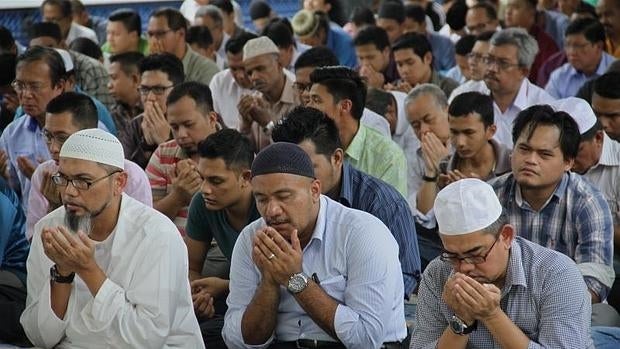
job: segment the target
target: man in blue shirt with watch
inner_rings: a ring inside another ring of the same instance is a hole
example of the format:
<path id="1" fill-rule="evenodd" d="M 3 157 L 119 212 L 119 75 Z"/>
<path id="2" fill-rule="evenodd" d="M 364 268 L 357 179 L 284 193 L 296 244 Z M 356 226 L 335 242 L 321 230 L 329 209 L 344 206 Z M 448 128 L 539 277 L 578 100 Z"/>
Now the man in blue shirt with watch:
<path id="1" fill-rule="evenodd" d="M 479 179 L 467 178 L 451 183 L 438 193 L 434 203 L 434 209 L 444 250 L 440 257 L 432 261 L 424 272 L 420 285 L 416 319 L 410 348 L 449 348 L 454 349 L 477 348 L 593 348 L 590 332 L 591 305 L 588 289 L 575 263 L 566 256 L 519 237 L 514 227 L 508 223 L 508 219 L 492 187 Z"/>
<path id="2" fill-rule="evenodd" d="M 380 348 L 400 349 L 407 334 L 402 301 L 403 287 L 397 244 L 386 226 L 371 214 L 345 207 L 321 194 L 321 183 L 316 178 L 312 162 L 304 150 L 295 144 L 281 142 L 272 144 L 259 153 L 252 164 L 251 181 L 257 208 L 262 217 L 249 225 L 241 232 L 233 250 L 230 277 L 230 293 L 227 301 L 228 309 L 222 334 L 227 345 L 233 348 L 355 348 L 359 349 Z"/>

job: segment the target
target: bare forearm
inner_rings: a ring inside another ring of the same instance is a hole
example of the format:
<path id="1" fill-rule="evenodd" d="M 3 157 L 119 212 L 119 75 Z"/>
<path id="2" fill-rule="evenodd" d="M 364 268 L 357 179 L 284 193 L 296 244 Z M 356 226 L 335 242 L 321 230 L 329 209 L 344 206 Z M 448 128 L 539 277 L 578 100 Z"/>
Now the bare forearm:
<path id="1" fill-rule="evenodd" d="M 158 199 L 154 198 L 153 203 L 153 207 L 158 211 L 164 214 L 172 220 L 174 220 L 180 208 L 189 204 L 189 200 L 188 200 L 175 192 L 176 191 L 172 191 L 163 197 Z"/>
<path id="2" fill-rule="evenodd" d="M 193 270 L 190 267 L 189 272 L 189 280 L 192 281 L 202 278 L 202 276 L 200 272 Z"/>
<path id="3" fill-rule="evenodd" d="M 52 281 L 50 286 L 51 300 L 51 307 L 56 316 L 60 319 L 64 319 L 68 306 L 69 299 L 71 294 L 72 284 L 68 284 L 58 283 Z"/>
<path id="4" fill-rule="evenodd" d="M 241 322 L 241 329 L 244 342 L 250 345 L 256 345 L 265 343 L 271 336 L 275 329 L 277 318 L 277 310 L 279 302 L 279 285 L 269 285 L 263 282 L 258 287 L 253 299 L 246 309 Z"/>
<path id="5" fill-rule="evenodd" d="M 483 321 L 482 322 L 492 335 L 496 342 L 499 343 L 500 347 L 504 349 L 520 349 L 528 347 L 530 340 L 510 319 L 502 310 L 496 315 Z"/>
<path id="6" fill-rule="evenodd" d="M 437 186 L 436 182 L 423 181 L 423 182 L 417 194 L 417 209 L 424 214 L 426 214 L 433 208 L 434 202 L 437 192 Z"/>
<path id="7" fill-rule="evenodd" d="M 317 284 L 313 281 L 310 281 L 306 289 L 295 295 L 295 297 L 299 304 L 314 321 L 315 323 L 336 340 L 338 340 L 334 324 L 334 321 L 338 303 L 332 298 Z"/>
<path id="8" fill-rule="evenodd" d="M 469 335 L 458 335 L 453 332 L 450 328 L 446 328 L 437 343 L 437 349 L 465 349 L 469 339 Z"/>

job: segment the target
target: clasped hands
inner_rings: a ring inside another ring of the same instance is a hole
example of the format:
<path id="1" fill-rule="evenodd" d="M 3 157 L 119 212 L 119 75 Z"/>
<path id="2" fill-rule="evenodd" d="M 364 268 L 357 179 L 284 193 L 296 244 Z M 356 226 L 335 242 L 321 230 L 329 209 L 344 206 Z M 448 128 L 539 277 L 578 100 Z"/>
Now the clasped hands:
<path id="1" fill-rule="evenodd" d="M 280 285 L 286 287 L 291 276 L 302 271 L 302 250 L 298 236 L 298 231 L 294 230 L 291 235 L 291 241 L 290 243 L 277 231 L 273 227 L 266 226 L 259 229 L 256 233 L 253 239 L 252 259 L 262 273 L 263 282 L 267 282 L 272 286 Z"/>
<path id="2" fill-rule="evenodd" d="M 493 284 L 483 284 L 468 276 L 462 273 L 456 272 L 445 283 L 442 295 L 442 299 L 455 314 L 469 326 L 476 320 L 484 322 L 492 318 L 502 312 L 500 307 L 501 291 Z"/>

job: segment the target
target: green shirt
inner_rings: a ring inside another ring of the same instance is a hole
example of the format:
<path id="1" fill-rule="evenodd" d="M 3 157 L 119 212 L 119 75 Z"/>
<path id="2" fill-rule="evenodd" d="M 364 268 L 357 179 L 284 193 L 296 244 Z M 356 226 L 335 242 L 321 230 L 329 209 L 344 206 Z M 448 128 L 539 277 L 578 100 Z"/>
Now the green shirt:
<path id="1" fill-rule="evenodd" d="M 345 156 L 351 165 L 360 170 L 368 174 L 384 181 L 396 188 L 403 196 L 407 197 L 407 182 L 406 178 L 407 168 L 405 155 L 399 146 L 390 139 L 386 138 L 377 131 L 360 123 L 358 131 L 349 146 L 345 152 Z"/>
<path id="2" fill-rule="evenodd" d="M 190 46 L 186 44 L 186 53 L 182 60 L 185 76 L 185 81 L 192 81 L 199 82 L 208 86 L 212 78 L 219 70 L 216 63 L 204 57 L 192 50 Z"/>
<path id="3" fill-rule="evenodd" d="M 189 211 L 186 226 L 186 234 L 192 239 L 210 244 L 213 238 L 215 239 L 224 256 L 230 261 L 231 260 L 233 248 L 240 231 L 235 230 L 229 223 L 224 210 L 213 211 L 206 208 L 202 195 L 198 193 L 193 196 L 189 207 Z M 254 199 L 252 198 L 247 225 L 261 217 L 256 207 Z"/>
<path id="4" fill-rule="evenodd" d="M 148 42 L 145 38 L 140 38 L 139 41 L 138 48 L 137 52 L 139 52 L 146 56 L 149 54 L 149 47 Z M 105 54 L 112 55 L 111 49 L 109 44 L 110 43 L 106 42 L 101 47 L 102 52 Z"/>

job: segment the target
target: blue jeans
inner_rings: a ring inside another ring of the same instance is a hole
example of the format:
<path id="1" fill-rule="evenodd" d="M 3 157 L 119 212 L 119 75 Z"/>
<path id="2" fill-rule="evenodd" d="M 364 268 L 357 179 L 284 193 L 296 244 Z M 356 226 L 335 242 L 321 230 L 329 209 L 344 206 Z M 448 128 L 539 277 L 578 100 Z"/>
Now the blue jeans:
<path id="1" fill-rule="evenodd" d="M 615 349 L 620 348 L 620 327 L 610 327 L 594 326 L 591 330 L 593 342 L 596 349 Z"/>

